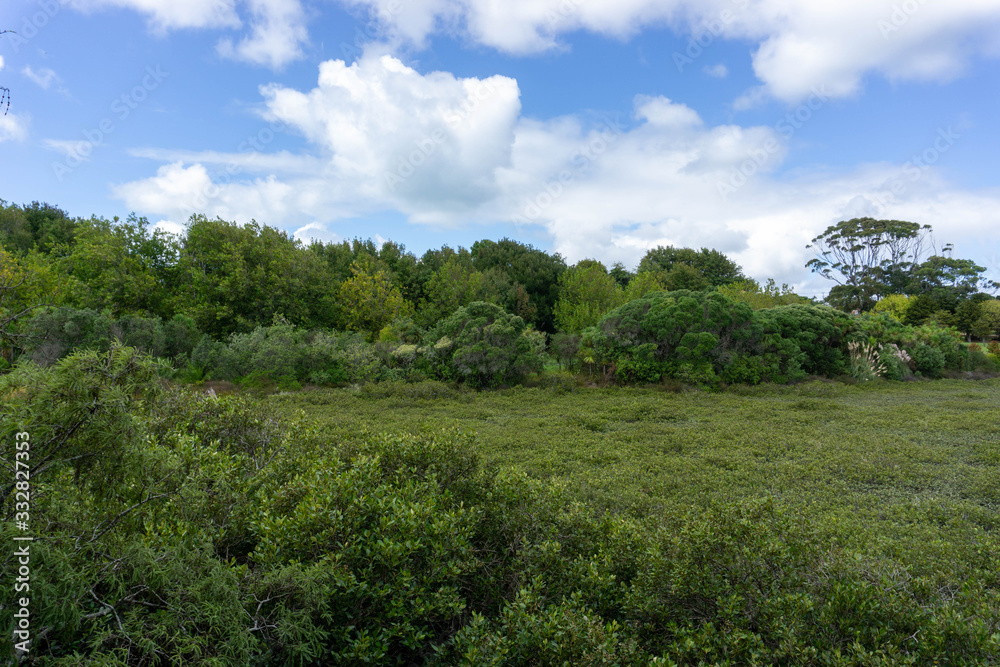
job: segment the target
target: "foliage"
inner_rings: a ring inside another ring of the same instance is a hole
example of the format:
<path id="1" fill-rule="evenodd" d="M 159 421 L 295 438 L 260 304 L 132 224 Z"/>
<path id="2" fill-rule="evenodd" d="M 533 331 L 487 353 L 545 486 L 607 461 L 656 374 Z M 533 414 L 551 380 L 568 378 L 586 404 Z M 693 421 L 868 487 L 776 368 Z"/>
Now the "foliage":
<path id="1" fill-rule="evenodd" d="M 660 274 L 655 272 L 640 272 L 630 279 L 624 291 L 623 302 L 627 303 L 642 297 L 651 292 L 664 291 L 668 291 L 664 283 L 661 279 Z"/>
<path id="2" fill-rule="evenodd" d="M 908 309 L 910 304 L 910 297 L 902 294 L 891 294 L 881 298 L 875 304 L 872 310 L 877 313 L 883 312 L 893 317 L 899 321 L 904 321 Z"/>
<path id="3" fill-rule="evenodd" d="M 879 352 L 873 346 L 853 340 L 848 345 L 850 375 L 859 382 L 864 382 L 876 379 L 885 375 L 886 370 L 885 366 L 880 360 Z"/>
<path id="4" fill-rule="evenodd" d="M 460 308 L 448 318 L 439 323 L 428 335 L 427 343 L 444 365 L 446 374 L 475 387 L 494 387 L 519 381 L 528 373 L 540 371 L 543 359 L 537 343 L 521 318 L 507 313 L 498 306 L 482 302 L 475 302 L 464 308 Z"/>
<path id="5" fill-rule="evenodd" d="M 940 377 L 946 365 L 946 358 L 943 352 L 936 348 L 924 343 L 919 343 L 914 348 L 912 352 L 913 361 L 916 367 L 916 371 L 927 377 L 933 378 Z"/>
<path id="6" fill-rule="evenodd" d="M 978 316 L 974 322 L 971 330 L 973 334 L 982 340 L 988 340 L 994 337 L 1000 337 L 1000 300 L 992 300 L 979 303 Z"/>
<path id="7" fill-rule="evenodd" d="M 829 227 L 821 234 L 813 239 L 807 247 L 815 250 L 818 256 L 805 264 L 811 270 L 837 283 L 839 289 L 831 291 L 830 299 L 843 309 L 868 310 L 873 304 L 875 297 L 883 294 L 900 293 L 903 289 L 893 289 L 902 280 L 906 280 L 913 267 L 919 262 L 925 240 L 931 229 L 929 225 L 922 226 L 916 223 L 894 220 L 877 220 L 867 217 L 848 220 Z"/>
<path id="8" fill-rule="evenodd" d="M 758 381 L 783 379 L 798 374 L 801 352 L 794 344 L 773 335 L 767 335 L 746 304 L 731 302 L 718 292 L 682 292 L 651 292 L 614 310 L 604 317 L 598 326 L 584 332 L 581 352 L 586 362 L 612 368 L 618 382 L 656 382 L 663 376 L 674 377 L 693 384 L 715 385 L 728 366 L 738 363 L 744 368 L 748 362 L 739 360 L 743 357 L 759 357 L 751 365 L 760 368 Z M 743 381 L 748 375 L 741 370 L 736 376 L 730 376 L 729 381 Z"/>
<path id="9" fill-rule="evenodd" d="M 4 360 L 8 362 L 13 360 L 21 350 L 38 340 L 30 334 L 30 321 L 34 313 L 42 306 L 59 302 L 61 295 L 58 279 L 44 258 L 34 254 L 19 259 L 0 246 L 0 351 Z"/>
<path id="10" fill-rule="evenodd" d="M 745 279 L 724 285 L 718 286 L 717 290 L 729 299 L 746 303 L 754 310 L 766 309 L 784 305 L 809 304 L 809 300 L 794 293 L 788 285 L 784 284 L 779 288 L 773 279 L 769 279 L 763 287 L 753 279 Z"/>
<path id="11" fill-rule="evenodd" d="M 412 314 L 410 304 L 404 300 L 399 290 L 393 285 L 389 276 L 386 272 L 355 263 L 351 268 L 352 277 L 340 284 L 337 301 L 340 321 L 345 329 L 366 333 L 370 339 L 375 337 L 381 329 L 397 318 L 406 317 Z"/>
<path id="12" fill-rule="evenodd" d="M 299 242 L 290 238 L 285 232 L 252 222 L 242 226 L 219 219 L 211 220 L 203 216 L 192 216 L 185 234 L 177 265 L 180 287 L 175 297 L 174 310 L 192 317 L 200 330 L 219 338 L 238 332 L 245 333 L 257 326 L 269 324 L 275 315 L 281 315 L 290 322 L 307 327 L 333 325 L 333 294 L 329 291 L 327 267 L 320 256 L 304 250 Z"/>
<path id="13" fill-rule="evenodd" d="M 745 279 L 740 267 L 719 251 L 703 248 L 699 251 L 689 248 L 676 248 L 672 246 L 659 246 L 648 251 L 639 263 L 637 274 L 648 272 L 659 274 L 665 286 L 669 289 L 686 289 L 697 290 L 729 284 Z"/>
<path id="14" fill-rule="evenodd" d="M 496 242 L 488 240 L 478 241 L 470 248 L 474 267 L 484 274 L 492 268 L 505 273 L 515 287 L 523 287 L 523 295 L 517 299 L 521 306 L 513 310 L 519 315 L 530 317 L 529 313 L 533 308 L 534 318 L 525 321 L 548 334 L 555 330 L 554 309 L 558 296 L 558 277 L 566 268 L 563 258 L 557 253 L 551 255 L 530 245 L 520 243 L 511 239 L 505 238 Z"/>
<path id="15" fill-rule="evenodd" d="M 79 307 L 110 311 L 113 315 L 130 314 L 155 315 L 169 318 L 171 293 L 177 290 L 176 264 L 179 246 L 175 239 L 161 230 L 148 230 L 148 221 L 133 214 L 125 221 L 115 220 L 110 222 L 96 217 L 76 225 L 73 248 L 60 260 L 61 269 L 72 279 L 71 303 Z"/>
<path id="16" fill-rule="evenodd" d="M 904 350 L 894 343 L 880 346 L 878 353 L 879 362 L 885 367 L 884 377 L 891 380 L 903 380 L 912 376 L 912 371 L 915 366 L 911 356 Z"/>
<path id="17" fill-rule="evenodd" d="M 15 255 L 24 256 L 32 252 L 62 254 L 73 245 L 77 221 L 69 217 L 67 213 L 58 207 L 35 201 L 29 205 L 19 206 L 0 200 L 0 243 Z"/>
<path id="18" fill-rule="evenodd" d="M 503 287 L 488 281 L 487 276 L 474 268 L 471 256 L 462 248 L 459 253 L 449 257 L 441 267 L 435 271 L 425 285 L 426 298 L 421 302 L 417 317 L 423 326 L 432 326 L 452 313 L 459 307 L 466 306 L 475 301 L 483 301 L 499 304 Z M 496 271 L 491 269 L 491 276 L 497 277 Z M 505 275 L 501 274 L 501 284 Z"/>
<path id="19" fill-rule="evenodd" d="M 762 325 L 765 332 L 777 335 L 794 342 L 805 355 L 802 361 L 802 369 L 807 373 L 835 377 L 843 371 L 844 363 L 842 344 L 850 325 L 850 320 L 840 312 L 826 306 L 802 305 L 789 305 L 754 312 L 754 319 Z"/>
<path id="20" fill-rule="evenodd" d="M 521 388 L 483 394 L 432 389 L 433 397 L 398 390 L 386 395 L 348 389 L 281 395 L 264 404 L 248 397 L 217 397 L 161 387 L 155 364 L 129 349 L 73 354 L 47 370 L 25 364 L 0 380 L 2 438 L 24 429 L 32 434 L 32 522 L 46 533 L 31 545 L 33 660 L 50 664 L 377 664 L 804 664 L 843 666 L 862 664 L 991 664 L 998 652 L 997 520 L 992 507 L 997 382 L 883 385 L 877 401 L 869 386 L 812 383 L 793 387 L 745 388 L 741 394 L 669 394 L 631 390 L 559 392 Z M 12 606 L 0 609 L 0 647 L 11 651 Z M 16 555 L 0 556 L 0 585 L 13 587 Z M 10 491 L 3 499 L 3 538 L 14 536 Z M 461 428 L 472 420 L 484 431 L 481 441 Z M 559 475 L 565 484 L 532 479 Z M 10 447 L 1 456 L 12 467 Z"/>
<path id="21" fill-rule="evenodd" d="M 587 264 L 582 263 L 562 273 L 559 278 L 559 300 L 556 304 L 554 312 L 556 326 L 565 332 L 577 333 L 587 327 L 595 325 L 605 313 L 623 303 L 623 292 L 614 279 L 598 261 Z"/>

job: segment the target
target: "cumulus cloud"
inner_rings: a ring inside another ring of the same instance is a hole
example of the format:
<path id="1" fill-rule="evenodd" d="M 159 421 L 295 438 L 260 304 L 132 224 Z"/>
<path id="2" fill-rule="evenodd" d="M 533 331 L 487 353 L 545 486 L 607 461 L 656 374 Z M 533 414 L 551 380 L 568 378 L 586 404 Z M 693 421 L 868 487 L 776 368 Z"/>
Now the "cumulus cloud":
<path id="1" fill-rule="evenodd" d="M 543 120 L 521 116 L 518 82 L 506 77 L 462 78 L 446 72 L 421 73 L 390 56 L 370 54 L 350 65 L 338 60 L 322 63 L 316 87 L 303 91 L 276 85 L 263 87 L 264 119 L 277 129 L 301 134 L 310 146 L 308 153 L 133 151 L 137 155 L 164 162 L 154 177 L 118 185 L 114 191 L 131 209 L 178 223 L 194 212 L 247 222 L 252 218 L 292 230 L 301 237 L 337 238 L 336 222 L 389 210 L 401 213 L 414 223 L 441 227 L 505 223 L 518 230 L 544 231 L 555 249 L 573 262 L 589 256 L 634 265 L 648 248 L 666 244 L 716 248 L 733 256 L 752 276 L 778 278 L 816 293 L 829 288 L 819 280 L 802 283 L 809 239 L 838 220 L 863 215 L 916 220 L 934 225 L 942 237 L 958 245 L 992 223 L 1000 203 L 1000 192 L 972 193 L 956 190 L 940 179 L 935 167 L 892 164 L 867 165 L 837 173 L 781 174 L 788 138 L 780 123 L 773 126 L 708 125 L 693 108 L 662 96 L 637 96 L 629 116 L 601 118 L 573 115 Z"/>
<path id="2" fill-rule="evenodd" d="M 527 54 L 565 47 L 559 37 L 579 29 L 622 39 L 650 26 L 668 25 L 681 33 L 752 41 L 757 44 L 752 65 L 768 94 L 792 103 L 806 96 L 815 86 L 824 85 L 837 97 L 856 93 L 866 72 L 877 72 L 891 79 L 947 79 L 960 74 L 972 56 L 996 57 L 1000 23 L 1000 3 L 995 0 L 943 3 L 926 0 L 843 0 L 839 2 L 789 2 L 785 0 L 510 0 L 503 3 L 486 0 L 340 0 L 346 5 L 367 8 L 395 38 L 422 47 L 428 36 L 440 32 L 460 34 L 476 42 L 510 53 Z"/>
<path id="3" fill-rule="evenodd" d="M 515 123 L 520 110 L 519 91 L 515 80 L 500 76 L 462 79 L 441 71 L 422 75 L 391 56 L 369 55 L 349 66 L 341 60 L 322 63 L 317 87 L 307 93 L 278 86 L 264 87 L 268 120 L 282 122 L 300 132 L 329 158 L 329 166 L 340 178 L 354 183 L 358 199 L 393 203 L 408 214 L 434 217 L 437 209 L 465 210 L 496 197 L 495 170 L 509 162 Z"/>

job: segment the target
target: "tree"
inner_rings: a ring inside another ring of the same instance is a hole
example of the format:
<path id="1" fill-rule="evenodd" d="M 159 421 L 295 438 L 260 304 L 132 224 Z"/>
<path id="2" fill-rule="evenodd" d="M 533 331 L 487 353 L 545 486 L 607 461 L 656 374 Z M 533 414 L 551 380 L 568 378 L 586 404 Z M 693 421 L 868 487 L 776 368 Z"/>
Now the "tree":
<path id="1" fill-rule="evenodd" d="M 692 285 L 694 289 L 703 289 L 697 285 L 718 286 L 744 279 L 741 268 L 721 252 L 704 248 L 699 251 L 689 248 L 676 248 L 672 246 L 659 246 L 649 250 L 640 262 L 636 273 L 652 272 L 663 274 L 669 274 L 676 269 L 672 278 L 661 278 L 665 282 L 674 282 L 678 286 L 671 289 L 693 289 L 681 284 Z M 697 280 L 689 269 L 694 269 L 704 281 Z M 678 269 L 681 266 L 689 267 L 686 269 Z"/>
<path id="2" fill-rule="evenodd" d="M 432 276 L 425 286 L 426 298 L 420 302 L 420 310 L 417 314 L 417 322 L 425 327 L 432 326 L 461 307 L 476 301 L 487 301 L 495 303 L 496 299 L 487 298 L 484 275 L 473 267 L 471 257 L 466 253 L 452 255 Z"/>
<path id="3" fill-rule="evenodd" d="M 60 267 L 75 280 L 71 299 L 77 306 L 100 310 L 107 309 L 116 315 L 131 313 L 145 313 L 169 318 L 172 314 L 167 304 L 177 287 L 176 267 L 180 245 L 170 234 L 158 229 L 150 230 L 148 221 L 133 214 L 124 221 L 117 220 L 109 221 L 95 217 L 77 225 L 72 250 L 60 260 Z"/>
<path id="4" fill-rule="evenodd" d="M 32 336 L 22 326 L 40 307 L 55 303 L 60 296 L 61 288 L 58 277 L 43 255 L 34 254 L 20 260 L 0 246 L 0 354 L 6 363 L 12 362 Z"/>
<path id="5" fill-rule="evenodd" d="M 901 322 L 903 321 L 910 303 L 910 297 L 902 294 L 890 294 L 880 299 L 875 305 L 873 309 L 874 312 L 884 312 Z"/>
<path id="6" fill-rule="evenodd" d="M 584 260 L 561 274 L 559 278 L 559 297 L 554 310 L 555 322 L 558 328 L 567 332 L 578 332 L 587 327 L 595 325 L 605 313 L 622 304 L 624 296 L 622 289 L 600 262 Z"/>
<path id="7" fill-rule="evenodd" d="M 951 258 L 951 245 L 946 245 L 943 250 L 944 254 L 931 256 L 925 261 L 914 267 L 909 286 L 909 294 L 928 294 L 940 308 L 955 311 L 961 301 L 968 299 L 981 290 L 993 290 L 1000 289 L 1000 284 L 982 277 L 986 268 L 976 265 L 972 260 Z"/>
<path id="8" fill-rule="evenodd" d="M 352 267 L 352 277 L 340 285 L 338 292 L 338 300 L 341 325 L 348 330 L 365 332 L 371 340 L 384 327 L 397 318 L 411 315 L 412 308 L 392 282 L 386 271 L 356 262 Z"/>
<path id="9" fill-rule="evenodd" d="M 635 276 L 635 274 L 627 269 L 625 267 L 621 262 L 616 262 L 608 272 L 615 280 L 622 289 L 627 287 L 629 283 Z"/>
<path id="10" fill-rule="evenodd" d="M 638 272 L 630 281 L 624 291 L 624 302 L 626 303 L 642 297 L 651 292 L 660 291 L 668 291 L 662 280 L 659 273 L 649 272 Z"/>
<path id="11" fill-rule="evenodd" d="M 300 242 L 289 237 L 286 232 L 253 222 L 243 225 L 218 219 L 211 220 L 204 216 L 192 216 L 180 251 L 179 270 L 182 287 L 177 296 L 176 311 L 192 316 L 201 331 L 220 337 L 236 332 L 248 332 L 258 325 L 271 324 L 275 315 L 282 315 L 291 323 L 301 326 L 331 326 L 333 322 L 334 297 L 329 267 L 317 253 L 306 251 Z"/>
<path id="12" fill-rule="evenodd" d="M 514 284 L 522 286 L 530 300 L 530 305 L 536 309 L 534 323 L 538 329 L 551 333 L 555 330 L 553 309 L 558 298 L 558 276 L 567 269 L 564 260 L 558 253 L 551 255 L 530 245 L 505 238 L 498 242 L 487 240 L 479 241 L 472 245 L 471 252 L 475 269 L 485 273 L 488 269 L 494 268 L 504 272 Z"/>
<path id="13" fill-rule="evenodd" d="M 746 303 L 754 310 L 773 308 L 778 306 L 798 304 L 810 304 L 809 300 L 796 294 L 788 285 L 784 284 L 779 288 L 773 279 L 769 279 L 764 287 L 752 279 L 746 279 L 718 287 L 716 290 L 731 300 Z"/>
<path id="14" fill-rule="evenodd" d="M 55 255 L 64 255 L 72 248 L 77 222 L 69 217 L 66 212 L 59 208 L 45 203 L 33 202 L 29 205 L 19 206 L 0 200 L 0 241 L 7 249 L 23 256 L 33 250 Z"/>
<path id="15" fill-rule="evenodd" d="M 996 300 L 981 302 L 979 309 L 979 316 L 973 325 L 971 331 L 974 335 L 983 340 L 989 340 L 993 337 L 1000 337 L 1000 301 Z"/>
<path id="16" fill-rule="evenodd" d="M 821 234 L 814 238 L 807 247 L 815 250 L 817 257 L 806 263 L 806 267 L 828 279 L 837 283 L 837 288 L 831 290 L 828 300 L 845 310 L 866 310 L 872 307 L 877 296 L 889 293 L 909 293 L 904 289 L 899 289 L 899 283 L 907 281 L 913 267 L 919 262 L 925 242 L 931 231 L 931 226 L 896 220 L 878 220 L 866 217 L 843 221 L 829 227 Z"/>
<path id="17" fill-rule="evenodd" d="M 457 310 L 429 333 L 427 341 L 437 353 L 442 355 L 449 372 L 455 377 L 475 387 L 495 387 L 520 380 L 529 372 L 540 371 L 543 363 L 544 334 L 530 331 L 520 317 L 507 313 L 499 306 L 482 302 L 475 302 Z"/>

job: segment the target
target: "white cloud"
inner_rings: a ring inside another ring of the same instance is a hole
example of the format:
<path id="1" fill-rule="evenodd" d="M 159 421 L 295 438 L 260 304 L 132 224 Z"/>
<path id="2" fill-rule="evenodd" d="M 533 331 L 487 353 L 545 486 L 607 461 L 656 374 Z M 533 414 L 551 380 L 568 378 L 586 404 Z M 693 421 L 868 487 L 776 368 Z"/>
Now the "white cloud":
<path id="1" fill-rule="evenodd" d="M 65 159 L 76 162 L 89 161 L 90 156 L 95 146 L 92 142 L 84 140 L 63 140 L 45 139 L 42 144 L 48 149 L 61 153 Z"/>
<path id="2" fill-rule="evenodd" d="M 704 67 L 703 70 L 706 74 L 714 78 L 724 78 L 729 75 L 728 69 L 725 64 L 719 63 L 719 64 Z"/>
<path id="3" fill-rule="evenodd" d="M 68 0 L 67 4 L 80 11 L 92 11 L 108 8 L 132 9 L 148 16 L 151 28 L 159 32 L 181 28 L 238 28 L 241 24 L 235 8 L 236 0 Z"/>
<path id="4" fill-rule="evenodd" d="M 413 223 L 443 226 L 508 223 L 517 229 L 545 230 L 554 248 L 572 261 L 588 257 L 634 265 L 648 248 L 663 244 L 716 248 L 736 258 L 752 276 L 794 283 L 816 294 L 829 288 L 819 279 L 804 281 L 808 240 L 836 221 L 862 214 L 909 219 L 930 224 L 957 247 L 996 226 L 1000 192 L 971 193 L 957 190 L 940 180 L 934 167 L 915 170 L 892 164 L 867 165 L 837 173 L 777 174 L 788 146 L 780 127 L 708 126 L 692 108 L 663 97 L 636 96 L 632 118 L 595 119 L 574 115 L 545 120 L 521 117 L 518 83 L 506 77 L 462 78 L 441 71 L 421 74 L 392 57 L 369 54 L 350 66 L 339 60 L 322 63 L 317 87 L 305 92 L 279 86 L 264 87 L 265 119 L 301 133 L 312 147 L 309 155 L 162 151 L 150 150 L 133 153 L 168 162 L 151 178 L 118 185 L 115 192 L 131 209 L 180 223 L 194 211 L 244 222 L 252 218 L 293 230 L 298 237 L 336 238 L 336 222 L 390 210 L 404 214 Z M 235 179 L 219 166 L 237 165 Z"/>
<path id="5" fill-rule="evenodd" d="M 318 87 L 307 93 L 277 86 L 264 87 L 268 120 L 283 122 L 298 131 L 329 156 L 329 168 L 342 179 L 353 183 L 358 200 L 395 203 L 404 212 L 423 216 L 438 208 L 464 210 L 497 196 L 494 170 L 509 161 L 515 121 L 521 108 L 516 81 L 502 76 L 460 79 L 444 71 L 422 75 L 390 56 L 368 55 L 348 67 L 343 61 L 329 61 L 321 64 Z M 433 202 L 433 207 L 420 207 L 419 201 Z"/>
<path id="6" fill-rule="evenodd" d="M 1000 2 L 996 0 L 970 0 L 948 3 L 925 0 L 841 0 L 837 2 L 790 2 L 786 0 L 505 0 L 407 0 L 339 0 L 345 5 L 368 8 L 394 39 L 423 47 L 429 35 L 440 32 L 458 33 L 478 43 L 514 54 L 528 54 L 563 47 L 559 37 L 580 29 L 621 39 L 649 26 L 668 25 L 681 33 L 752 41 L 758 44 L 753 56 L 753 69 L 770 95 L 792 103 L 803 98 L 816 86 L 825 85 L 835 97 L 856 93 L 866 72 L 877 72 L 891 79 L 945 79 L 959 75 L 972 56 L 998 57 L 996 44 L 1000 39 Z"/>
<path id="7" fill-rule="evenodd" d="M 58 82 L 59 78 L 55 71 L 50 68 L 41 68 L 36 72 L 30 65 L 23 68 L 22 73 L 41 88 L 48 90 L 53 82 Z"/>
<path id="8" fill-rule="evenodd" d="M 251 34 L 234 45 L 231 39 L 222 39 L 218 45 L 218 52 L 224 57 L 268 66 L 276 69 L 302 57 L 302 45 L 308 41 L 305 14 L 299 0 L 245 0 L 252 15 L 251 24 Z"/>
<path id="9" fill-rule="evenodd" d="M 80 11 L 92 11 L 109 8 L 130 9 L 148 16 L 150 29 L 161 34 L 169 30 L 187 28 L 214 29 L 239 29 L 249 22 L 249 33 L 236 41 L 230 37 L 224 37 L 217 43 L 217 51 L 224 57 L 278 69 L 303 56 L 302 47 L 308 40 L 306 15 L 300 0 L 68 0 L 69 5 Z"/>
<path id="10" fill-rule="evenodd" d="M 11 140 L 18 141 L 24 140 L 27 136 L 27 122 L 24 118 L 13 113 L 0 113 L 0 142 Z M 6 108 L 6 101 L 4 105 Z"/>
<path id="11" fill-rule="evenodd" d="M 4 67 L 4 59 L 2 55 L 0 55 L 0 71 L 2 71 Z"/>

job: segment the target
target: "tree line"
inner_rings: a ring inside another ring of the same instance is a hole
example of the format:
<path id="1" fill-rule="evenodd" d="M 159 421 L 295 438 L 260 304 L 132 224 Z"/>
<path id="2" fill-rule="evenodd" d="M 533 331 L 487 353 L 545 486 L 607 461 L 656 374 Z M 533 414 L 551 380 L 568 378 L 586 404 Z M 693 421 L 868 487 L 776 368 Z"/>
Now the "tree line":
<path id="1" fill-rule="evenodd" d="M 588 332 L 623 307 L 657 292 L 716 293 L 752 311 L 817 303 L 769 280 L 764 286 L 746 276 L 739 265 L 718 250 L 662 246 L 648 250 L 633 272 L 619 263 L 609 267 L 591 258 L 569 265 L 562 256 L 510 239 L 476 241 L 470 248 L 432 248 L 419 257 L 391 240 L 380 245 L 371 240 L 305 243 L 278 229 L 253 222 L 245 224 L 193 215 L 182 234 L 170 235 L 134 214 L 125 219 L 74 218 L 56 206 L 37 202 L 22 206 L 0 201 L 0 302 L 4 357 L 10 363 L 30 346 L 36 362 L 50 363 L 77 347 L 106 348 L 112 338 L 127 339 L 141 348 L 202 369 L 242 368 L 234 359 L 257 357 L 233 344 L 273 346 L 287 331 L 335 331 L 350 335 L 323 339 L 324 358 L 354 358 L 358 342 L 434 346 L 445 322 L 460 310 L 480 328 L 499 322 L 530 337 L 529 349 L 552 353 L 573 365 L 595 357 L 590 351 L 600 336 Z M 840 222 L 812 241 L 818 256 L 806 266 L 837 283 L 825 300 L 840 310 L 881 313 L 909 327 L 931 324 L 957 328 L 963 334 L 989 340 L 1000 331 L 1000 303 L 988 293 L 999 286 L 984 279 L 985 268 L 950 255 L 949 246 L 933 254 L 929 226 L 864 218 Z M 334 370 L 324 365 L 317 377 L 361 378 L 373 375 L 346 361 Z M 424 355 L 425 375 L 448 377 L 437 365 L 442 356 Z M 381 366 L 399 370 L 399 359 L 384 351 Z M 521 356 L 517 368 L 533 369 L 541 362 Z M 785 373 L 752 372 L 753 377 L 786 377 Z M 614 338 L 613 325 L 604 324 L 601 336 Z M 314 369 L 298 373 L 307 382 Z"/>

